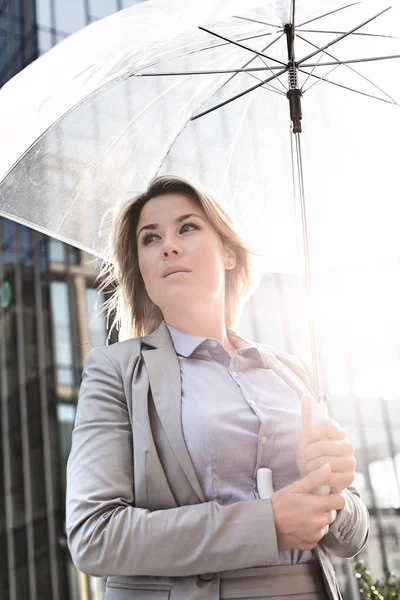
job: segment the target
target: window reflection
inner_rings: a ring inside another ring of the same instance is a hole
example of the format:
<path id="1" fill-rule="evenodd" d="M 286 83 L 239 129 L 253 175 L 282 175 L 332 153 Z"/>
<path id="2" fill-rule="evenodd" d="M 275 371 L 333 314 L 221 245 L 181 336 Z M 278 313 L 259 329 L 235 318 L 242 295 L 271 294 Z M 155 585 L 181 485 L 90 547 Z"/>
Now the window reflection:
<path id="1" fill-rule="evenodd" d="M 10 264 L 15 263 L 16 258 L 15 251 L 15 235 L 16 227 L 15 223 L 7 219 L 2 219 L 3 231 L 3 242 L 2 246 L 3 254 L 3 259 L 6 264 Z"/>
<path id="2" fill-rule="evenodd" d="M 50 283 L 51 308 L 57 368 L 57 381 L 59 385 L 71 385 L 74 383 L 73 372 L 73 357 L 72 350 L 70 312 L 67 283 L 62 281 L 56 281 Z"/>
<path id="3" fill-rule="evenodd" d="M 79 2 L 65 2 L 65 0 L 53 0 L 55 12 L 55 25 L 56 29 L 66 33 L 72 34 L 73 33 L 86 25 L 85 4 L 83 0 Z"/>
<path id="4" fill-rule="evenodd" d="M 108 16 L 114 13 L 118 10 L 117 5 L 117 0 L 91 0 L 89 5 L 90 9 L 90 20 L 96 20 Z"/>
<path id="5" fill-rule="evenodd" d="M 51 262 L 60 262 L 65 263 L 65 244 L 58 239 L 50 238 L 49 241 L 49 257 Z"/>
<path id="6" fill-rule="evenodd" d="M 372 462 L 368 465 L 369 474 L 374 492 L 377 508 L 400 508 L 400 499 L 399 490 L 396 481 L 396 474 L 394 468 L 393 460 L 390 458 L 383 458 L 383 459 Z"/>
<path id="7" fill-rule="evenodd" d="M 21 233 L 22 255 L 22 261 L 25 266 L 32 266 L 32 261 L 33 255 L 32 250 L 32 230 L 26 227 L 21 226 Z"/>
<path id="8" fill-rule="evenodd" d="M 95 289 L 87 288 L 86 291 L 86 304 L 88 324 L 89 334 L 89 343 L 92 348 L 105 345 L 107 332 L 106 331 L 105 318 L 104 313 L 100 312 L 104 299 L 103 295 L 98 293 Z"/>
<path id="9" fill-rule="evenodd" d="M 57 415 L 59 435 L 59 442 L 61 466 L 62 489 L 65 494 L 65 473 L 68 456 L 71 448 L 71 440 L 76 410 L 76 406 L 73 404 L 65 402 L 57 403 Z"/>

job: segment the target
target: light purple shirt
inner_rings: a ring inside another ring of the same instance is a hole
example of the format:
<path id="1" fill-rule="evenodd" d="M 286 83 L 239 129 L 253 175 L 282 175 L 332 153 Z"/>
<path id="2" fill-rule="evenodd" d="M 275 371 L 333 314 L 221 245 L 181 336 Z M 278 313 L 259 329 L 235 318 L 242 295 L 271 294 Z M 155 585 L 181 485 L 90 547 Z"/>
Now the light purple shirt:
<path id="1" fill-rule="evenodd" d="M 298 394 L 270 369 L 266 368 L 259 350 L 235 334 L 230 333 L 232 341 L 237 348 L 232 358 L 217 340 L 192 336 L 168 325 L 180 365 L 182 386 L 182 423 L 185 442 L 206 500 L 225 505 L 240 501 L 258 499 L 257 480 L 257 470 L 261 467 L 269 467 L 272 471 L 273 488 L 275 492 L 301 478 L 296 463 L 296 452 L 301 429 L 301 412 Z M 311 551 L 287 550 L 278 553 L 275 564 L 293 564 L 318 561 Z M 265 534 L 266 544 L 272 535 L 276 540 L 275 525 L 271 516 L 270 522 L 260 523 L 260 535 Z"/>

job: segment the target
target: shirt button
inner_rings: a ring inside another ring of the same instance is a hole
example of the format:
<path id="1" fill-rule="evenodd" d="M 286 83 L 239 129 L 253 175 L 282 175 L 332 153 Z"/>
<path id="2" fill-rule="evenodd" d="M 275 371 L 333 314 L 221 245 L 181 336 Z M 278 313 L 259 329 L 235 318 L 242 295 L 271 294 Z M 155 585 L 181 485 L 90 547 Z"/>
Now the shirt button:
<path id="1" fill-rule="evenodd" d="M 256 406 L 259 404 L 255 401 L 251 401 L 251 405 L 255 407 Z"/>
<path id="2" fill-rule="evenodd" d="M 235 371 L 233 371 L 232 374 L 232 376 L 236 378 L 238 375 L 239 374 Z"/>
<path id="3" fill-rule="evenodd" d="M 262 444 L 266 444 L 267 440 L 267 437 L 265 436 L 263 436 L 261 442 L 262 440 Z"/>
<path id="4" fill-rule="evenodd" d="M 210 347 L 212 348 L 216 348 L 218 344 L 216 341 L 211 341 L 210 343 Z"/>

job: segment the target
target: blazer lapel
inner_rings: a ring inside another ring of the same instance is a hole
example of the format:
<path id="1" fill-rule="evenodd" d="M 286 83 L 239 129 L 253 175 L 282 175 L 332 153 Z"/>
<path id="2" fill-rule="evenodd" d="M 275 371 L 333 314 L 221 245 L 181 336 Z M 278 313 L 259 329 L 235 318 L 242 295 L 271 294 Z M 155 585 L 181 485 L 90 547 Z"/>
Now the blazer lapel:
<path id="1" fill-rule="evenodd" d="M 166 326 L 163 322 L 160 327 L 149 336 L 143 337 L 143 342 L 153 345 L 159 345 L 163 347 L 155 347 L 141 350 L 148 374 L 153 400 L 158 414 L 171 447 L 180 465 L 192 487 L 201 502 L 206 502 L 186 445 L 183 434 L 181 411 L 181 378 L 179 362 Z"/>

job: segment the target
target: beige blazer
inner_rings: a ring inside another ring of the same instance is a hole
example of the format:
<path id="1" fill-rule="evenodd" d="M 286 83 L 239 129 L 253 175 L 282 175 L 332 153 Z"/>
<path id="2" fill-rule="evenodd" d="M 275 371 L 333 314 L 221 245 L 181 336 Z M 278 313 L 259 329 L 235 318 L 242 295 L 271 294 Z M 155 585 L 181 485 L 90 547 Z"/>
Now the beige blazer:
<path id="1" fill-rule="evenodd" d="M 181 419 L 181 383 L 179 362 L 164 321 L 157 330 L 143 338 L 135 338 L 90 351 L 85 361 L 67 472 L 66 523 L 69 549 L 75 566 L 82 572 L 96 576 L 108 576 L 105 600 L 219 600 L 219 579 L 222 571 L 265 566 L 269 535 L 263 535 L 263 519 L 272 510 L 270 500 L 260 499 L 222 506 L 215 502 L 206 502 L 184 441 Z M 355 488 L 346 491 L 346 518 L 343 525 L 335 530 L 334 523 L 315 551 L 322 568 L 330 600 L 340 599 L 334 572 L 326 551 L 344 557 L 351 557 L 360 551 L 367 541 L 369 526 L 368 513 Z M 301 359 L 280 353 L 265 345 L 258 345 L 268 367 L 272 369 L 301 395 L 309 389 L 309 376 Z"/>

